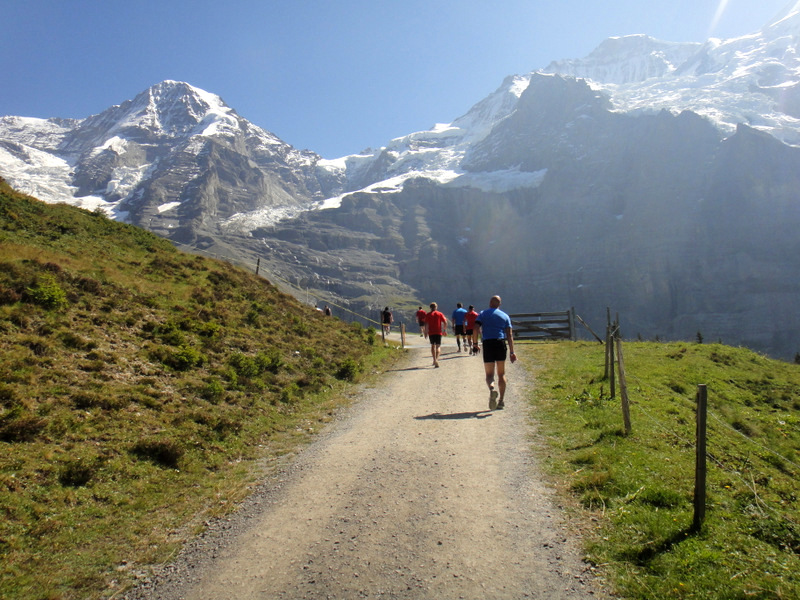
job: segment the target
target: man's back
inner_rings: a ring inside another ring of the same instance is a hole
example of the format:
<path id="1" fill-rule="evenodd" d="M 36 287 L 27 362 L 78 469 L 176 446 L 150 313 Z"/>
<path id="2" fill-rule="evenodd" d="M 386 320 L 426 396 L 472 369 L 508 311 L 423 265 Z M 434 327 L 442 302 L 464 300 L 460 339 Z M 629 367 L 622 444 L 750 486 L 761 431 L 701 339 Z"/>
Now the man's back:
<path id="1" fill-rule="evenodd" d="M 498 308 L 489 308 L 482 311 L 475 321 L 480 324 L 483 339 L 505 339 L 506 335 L 505 328 L 511 328 L 511 324 L 510 317 L 504 312 Z"/>

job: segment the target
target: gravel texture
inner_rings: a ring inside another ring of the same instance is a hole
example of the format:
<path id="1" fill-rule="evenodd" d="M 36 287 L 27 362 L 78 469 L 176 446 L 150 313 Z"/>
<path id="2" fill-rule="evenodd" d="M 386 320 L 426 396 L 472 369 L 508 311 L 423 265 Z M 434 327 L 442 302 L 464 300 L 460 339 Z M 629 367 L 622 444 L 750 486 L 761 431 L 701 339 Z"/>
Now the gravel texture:
<path id="1" fill-rule="evenodd" d="M 299 454 L 283 460 L 233 516 L 212 523 L 171 562 L 158 568 L 125 597 L 129 600 L 162 599 L 349 599 L 353 598 L 430 599 L 570 599 L 606 597 L 588 565 L 582 561 L 573 529 L 569 527 L 530 450 L 536 434 L 529 407 L 522 405 L 526 387 L 535 384 L 520 364 L 508 365 L 508 387 L 505 410 L 488 411 L 488 394 L 480 358 L 457 352 L 452 340 L 446 340 L 440 368 L 433 369 L 425 340 L 414 337 L 406 360 L 371 384 L 358 387 L 356 402 Z M 518 348 L 521 361 L 535 361 L 535 346 Z"/>

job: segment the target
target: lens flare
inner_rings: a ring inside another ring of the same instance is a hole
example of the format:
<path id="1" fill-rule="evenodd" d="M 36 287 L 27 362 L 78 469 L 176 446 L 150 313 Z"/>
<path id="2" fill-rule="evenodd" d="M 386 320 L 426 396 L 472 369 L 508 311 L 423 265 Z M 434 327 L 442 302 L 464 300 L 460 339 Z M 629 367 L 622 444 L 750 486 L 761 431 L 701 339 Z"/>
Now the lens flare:
<path id="1" fill-rule="evenodd" d="M 716 11 L 709 28 L 709 38 L 712 35 L 724 13 L 728 4 L 728 0 L 720 0 L 719 4 Z"/>

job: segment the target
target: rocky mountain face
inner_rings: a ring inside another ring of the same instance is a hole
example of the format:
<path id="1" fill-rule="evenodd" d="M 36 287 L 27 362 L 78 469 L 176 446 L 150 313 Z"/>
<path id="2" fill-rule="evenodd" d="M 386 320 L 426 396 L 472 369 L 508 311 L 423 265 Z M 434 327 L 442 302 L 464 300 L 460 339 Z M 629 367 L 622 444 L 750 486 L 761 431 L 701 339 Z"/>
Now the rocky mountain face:
<path id="1" fill-rule="evenodd" d="M 601 332 L 607 306 L 620 313 L 627 337 L 694 339 L 699 332 L 706 340 L 740 344 L 788 357 L 796 353 L 800 337 L 800 319 L 796 313 L 800 292 L 800 150 L 746 126 L 726 138 L 707 121 L 690 112 L 633 116 L 610 112 L 607 99 L 596 95 L 585 82 L 556 77 L 535 76 L 514 113 L 470 153 L 469 168 L 499 171 L 513 165 L 521 170 L 547 170 L 538 186 L 494 192 L 471 187 L 449 187 L 424 178 L 407 180 L 400 191 L 349 194 L 338 209 L 315 211 L 253 232 L 253 236 L 275 247 L 287 244 L 303 248 L 306 273 L 294 273 L 301 285 L 335 295 L 389 300 L 409 310 L 415 298 L 454 307 L 457 301 L 482 305 L 496 292 L 513 312 L 564 310 L 571 307 Z"/>
<path id="2" fill-rule="evenodd" d="M 142 92 L 134 99 L 83 120 L 75 121 L 27 119 L 4 116 L 0 121 L 0 163 L 8 180 L 20 190 L 48 201 L 67 201 L 90 208 L 100 208 L 115 216 L 181 242 L 201 246 L 210 244 L 228 228 L 235 230 L 243 214 L 262 213 L 276 219 L 309 208 L 313 200 L 329 196 L 342 186 L 328 171 L 315 167 L 320 158 L 311 152 L 297 150 L 266 131 L 255 126 L 228 107 L 218 97 L 181 82 L 165 81 Z"/>
<path id="3" fill-rule="evenodd" d="M 496 292 L 511 313 L 574 309 L 598 331 L 604 326 L 607 306 L 619 314 L 627 337 L 712 340 L 745 345 L 788 359 L 800 349 L 800 241 L 800 128 L 797 123 L 800 82 L 800 9 L 792 4 L 778 19 L 750 37 L 678 45 L 638 35 L 607 40 L 585 59 L 555 62 L 540 72 L 507 77 L 498 89 L 457 120 L 393 140 L 387 146 L 335 160 L 323 160 L 311 152 L 299 151 L 237 115 L 216 96 L 179 82 L 163 82 L 121 105 L 81 121 L 0 118 L 0 173 L 18 188 L 49 201 L 67 201 L 103 210 L 183 243 L 253 263 L 257 257 L 266 276 L 289 283 L 299 296 L 369 314 L 388 304 L 409 324 L 416 306 L 436 301 L 447 311 L 459 301 L 481 307 Z"/>

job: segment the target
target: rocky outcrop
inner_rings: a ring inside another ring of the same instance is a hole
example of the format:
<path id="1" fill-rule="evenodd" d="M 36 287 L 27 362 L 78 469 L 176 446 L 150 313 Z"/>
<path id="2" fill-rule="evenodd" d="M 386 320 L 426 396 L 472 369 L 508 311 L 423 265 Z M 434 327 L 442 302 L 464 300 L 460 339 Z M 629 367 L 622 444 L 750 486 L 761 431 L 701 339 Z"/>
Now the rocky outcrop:
<path id="1" fill-rule="evenodd" d="M 610 112 L 605 102 L 580 81 L 544 78 L 522 97 L 519 109 L 474 150 L 469 163 L 471 169 L 502 169 L 513 165 L 546 172 L 540 186 L 496 193 L 468 187 L 453 188 L 425 179 L 409 180 L 398 193 L 359 193 L 348 196 L 339 208 L 308 213 L 253 234 L 273 247 L 304 248 L 307 274 L 298 278 L 313 286 L 314 272 L 330 283 L 318 289 L 322 295 L 343 291 L 373 307 L 391 301 L 406 312 L 434 300 L 447 308 L 459 301 L 480 305 L 497 292 L 511 311 L 521 312 L 574 309 L 601 330 L 607 306 L 620 313 L 627 337 L 694 339 L 699 331 L 705 339 L 748 346 L 787 358 L 797 351 L 800 338 L 800 255 L 796 233 L 800 228 L 800 151 L 747 127 L 726 139 L 710 124 L 693 113 L 628 116 Z"/>

